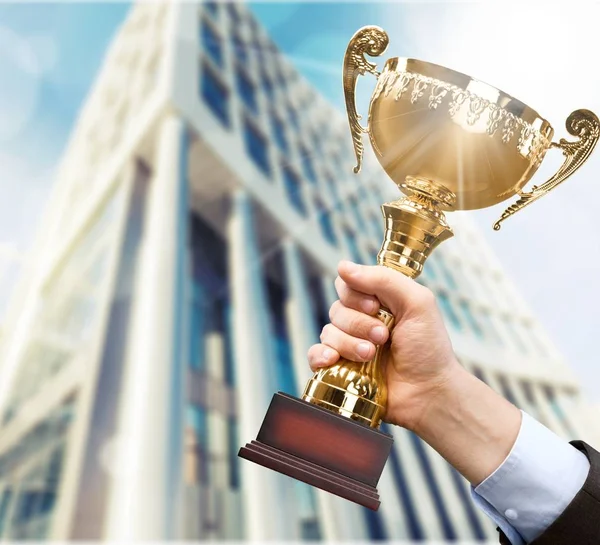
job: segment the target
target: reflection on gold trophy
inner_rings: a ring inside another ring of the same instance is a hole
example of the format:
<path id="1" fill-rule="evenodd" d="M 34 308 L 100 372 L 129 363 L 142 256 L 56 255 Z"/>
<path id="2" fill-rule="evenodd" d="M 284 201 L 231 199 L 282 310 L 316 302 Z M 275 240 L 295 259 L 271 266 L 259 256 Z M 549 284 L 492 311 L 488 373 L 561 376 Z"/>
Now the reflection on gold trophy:
<path id="1" fill-rule="evenodd" d="M 444 216 L 445 211 L 476 209 L 494 205 L 517 195 L 517 200 L 506 209 L 494 226 L 497 231 L 502 222 L 564 181 L 586 161 L 598 141 L 600 130 L 599 118 L 588 110 L 576 110 L 567 118 L 566 129 L 577 140 L 552 142 L 554 130 L 535 110 L 496 88 L 444 67 L 413 59 L 397 57 L 388 60 L 381 73 L 364 56 L 381 56 L 388 44 L 388 36 L 381 28 L 370 26 L 358 31 L 351 40 L 345 54 L 343 80 L 347 111 L 357 162 L 355 173 L 360 170 L 363 154 L 363 135 L 368 134 L 378 161 L 405 196 L 382 206 L 385 225 L 384 241 L 377 262 L 413 278 L 420 274 L 427 258 L 435 247 L 454 235 Z M 373 360 L 364 364 L 342 360 L 333 366 L 317 371 L 308 383 L 301 400 L 282 393 L 275 394 L 256 440 L 241 449 L 239 455 L 252 461 L 374 509 L 380 505 L 376 486 L 393 442 L 392 436 L 377 430 L 386 411 L 385 346 L 378 348 Z M 358 76 L 368 72 L 376 76 L 377 82 L 370 103 L 367 128 L 362 127 L 355 106 L 355 89 Z M 527 191 L 522 189 L 532 177 L 550 148 L 559 148 L 565 159 L 557 173 L 544 183 Z M 394 319 L 388 310 L 382 308 L 378 316 L 389 329 Z"/>
<path id="2" fill-rule="evenodd" d="M 574 173 L 588 158 L 599 138 L 599 122 L 597 116 L 588 110 L 576 110 L 567 119 L 566 128 L 577 140 L 552 142 L 554 130 L 535 110 L 500 90 L 470 77 L 441 66 L 413 59 L 396 57 L 388 60 L 380 74 L 364 55 L 377 56 L 384 52 L 388 44 L 388 35 L 381 29 L 371 25 L 358 31 L 349 43 L 344 60 L 344 90 L 348 117 L 357 160 L 356 173 L 360 170 L 363 154 L 362 134 L 368 134 L 375 153 L 383 168 L 405 196 L 382 206 L 385 223 L 384 241 L 377 262 L 413 278 L 420 274 L 425 261 L 435 247 L 453 235 L 444 215 L 445 211 L 477 209 L 491 206 L 517 195 L 519 199 L 508 207 L 493 227 L 497 231 L 504 220 L 547 193 Z M 377 428 L 385 412 L 386 392 L 380 361 L 385 347 L 379 350 L 372 362 L 359 364 L 343 360 L 332 367 L 318 371 L 308 383 L 303 396 L 305 400 Z M 367 127 L 361 127 L 355 105 L 355 88 L 358 76 L 368 72 L 376 76 L 377 83 L 371 99 Z M 563 151 L 564 161 L 558 172 L 546 182 L 527 191 L 523 191 L 551 147 Z M 379 316 L 388 327 L 393 327 L 393 317 L 383 308 Z"/>

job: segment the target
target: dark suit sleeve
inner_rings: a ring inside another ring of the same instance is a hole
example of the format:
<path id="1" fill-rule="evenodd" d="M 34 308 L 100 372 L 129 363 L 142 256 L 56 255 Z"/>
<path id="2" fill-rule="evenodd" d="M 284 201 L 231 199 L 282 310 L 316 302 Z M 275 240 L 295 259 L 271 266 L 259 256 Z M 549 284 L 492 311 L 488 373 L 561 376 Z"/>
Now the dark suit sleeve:
<path id="1" fill-rule="evenodd" d="M 585 454 L 590 462 L 590 470 L 587 478 L 582 488 L 563 512 L 548 528 L 543 534 L 533 541 L 529 545 L 600 545 L 600 453 L 581 441 L 572 441 L 572 445 Z M 500 531 L 500 544 L 505 545 L 511 545 L 504 534 Z"/>

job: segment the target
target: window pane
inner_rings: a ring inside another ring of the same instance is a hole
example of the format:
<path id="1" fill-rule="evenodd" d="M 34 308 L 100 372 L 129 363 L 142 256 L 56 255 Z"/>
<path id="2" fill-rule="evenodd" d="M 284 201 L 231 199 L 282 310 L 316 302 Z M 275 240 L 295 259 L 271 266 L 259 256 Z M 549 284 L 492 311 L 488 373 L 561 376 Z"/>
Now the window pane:
<path id="1" fill-rule="evenodd" d="M 361 253 L 358 246 L 355 233 L 346 227 L 344 230 L 345 235 L 351 254 L 352 260 L 358 263 L 362 263 L 362 258 Z"/>
<path id="2" fill-rule="evenodd" d="M 228 128 L 230 123 L 229 114 L 229 94 L 227 88 L 220 81 L 218 76 L 209 67 L 205 62 L 203 67 L 202 88 L 202 94 L 203 98 L 217 118 Z"/>
<path id="3" fill-rule="evenodd" d="M 460 306 L 464 316 L 465 316 L 466 320 L 474 333 L 475 333 L 477 337 L 482 338 L 484 337 L 484 333 L 478 321 L 473 314 L 470 306 L 468 302 L 464 300 L 460 302 Z"/>
<path id="4" fill-rule="evenodd" d="M 438 292 L 437 295 L 437 299 L 445 316 L 453 327 L 458 330 L 462 330 L 462 324 L 456 313 L 453 308 L 452 304 L 445 292 Z"/>
<path id="5" fill-rule="evenodd" d="M 267 141 L 253 125 L 246 118 L 244 121 L 244 135 L 246 150 L 255 163 L 263 173 L 270 177 L 271 174 L 270 165 L 268 160 Z"/>
<path id="6" fill-rule="evenodd" d="M 304 146 L 301 146 L 300 151 L 303 172 L 307 179 L 313 184 L 317 184 L 317 178 L 316 174 L 312 160 L 311 152 L 307 150 Z"/>
<path id="7" fill-rule="evenodd" d="M 256 98 L 255 89 L 254 85 L 248 76 L 243 71 L 239 66 L 236 72 L 236 77 L 238 92 L 246 106 L 255 113 L 258 113 L 258 104 Z"/>
<path id="8" fill-rule="evenodd" d="M 330 212 L 326 207 L 323 202 L 317 199 L 315 203 L 317 209 L 317 213 L 322 233 L 325 237 L 331 244 L 336 245 L 337 243 L 337 238 L 331 221 L 331 217 Z"/>
<path id="9" fill-rule="evenodd" d="M 306 215 L 306 207 L 303 199 L 300 179 L 289 166 L 285 165 L 282 168 L 284 182 L 287 195 L 292 204 L 301 214 Z"/>
<path id="10" fill-rule="evenodd" d="M 223 60 L 222 41 L 221 39 L 208 21 L 202 19 L 201 28 L 201 33 L 202 43 L 204 48 L 211 58 L 218 66 L 222 67 L 224 63 Z"/>
<path id="11" fill-rule="evenodd" d="M 247 50 L 247 46 L 239 35 L 235 31 L 232 38 L 234 54 L 239 61 L 244 63 L 247 62 L 248 57 Z"/>
<path id="12" fill-rule="evenodd" d="M 279 148 L 282 152 L 287 153 L 288 149 L 288 144 L 285 132 L 285 128 L 282 122 L 277 115 L 273 112 L 271 112 L 271 120 L 272 130 L 275 137 L 275 140 Z"/>

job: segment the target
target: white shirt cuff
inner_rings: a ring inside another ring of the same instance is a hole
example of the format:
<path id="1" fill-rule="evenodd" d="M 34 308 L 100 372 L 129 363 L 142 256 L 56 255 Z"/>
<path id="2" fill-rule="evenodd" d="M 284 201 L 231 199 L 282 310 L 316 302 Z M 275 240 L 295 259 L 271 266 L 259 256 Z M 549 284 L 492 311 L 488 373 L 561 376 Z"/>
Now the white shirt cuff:
<path id="1" fill-rule="evenodd" d="M 505 460 L 494 472 L 472 491 L 473 498 L 478 507 L 491 517 L 514 545 L 521 545 L 532 541 L 544 532 L 558 517 L 570 503 L 582 487 L 587 477 L 590 465 L 586 456 L 523 411 L 522 421 L 519 433 L 511 451 Z"/>

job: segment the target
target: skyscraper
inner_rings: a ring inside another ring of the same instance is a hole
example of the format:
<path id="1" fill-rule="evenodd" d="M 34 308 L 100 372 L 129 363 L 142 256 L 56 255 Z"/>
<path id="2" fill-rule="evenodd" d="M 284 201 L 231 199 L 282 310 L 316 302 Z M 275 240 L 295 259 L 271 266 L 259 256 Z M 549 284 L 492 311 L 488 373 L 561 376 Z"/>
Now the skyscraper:
<path id="1" fill-rule="evenodd" d="M 0 358 L 0 537 L 11 539 L 170 539 L 318 539 L 493 540 L 497 534 L 488 520 L 472 506 L 466 482 L 429 447 L 404 429 L 389 429 L 396 442 L 379 486 L 383 506 L 375 513 L 237 458 L 238 447 L 256 435 L 272 393 L 279 389 L 298 395 L 310 373 L 304 355 L 328 317 L 337 262 L 342 257 L 373 263 L 382 237 L 381 203 L 398 195 L 392 184 L 374 164 L 358 177 L 352 174 L 353 156 L 346 120 L 314 90 L 284 58 L 245 6 L 232 3 L 191 2 L 136 4 L 112 44 L 68 146 L 35 251 L 36 266 L 28 271 L 5 329 Z M 436 293 L 461 363 L 504 395 L 564 437 L 585 436 L 576 416 L 581 403 L 578 383 L 519 297 L 468 217 L 456 213 L 449 217 L 457 236 L 435 252 L 420 280 Z"/>

